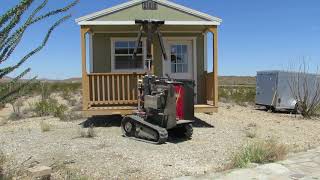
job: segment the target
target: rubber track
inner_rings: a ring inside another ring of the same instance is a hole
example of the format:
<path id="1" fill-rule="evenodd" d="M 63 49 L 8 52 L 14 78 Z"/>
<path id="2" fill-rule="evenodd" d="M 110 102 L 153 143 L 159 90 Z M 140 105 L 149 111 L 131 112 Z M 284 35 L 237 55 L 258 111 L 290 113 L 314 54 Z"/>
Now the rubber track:
<path id="1" fill-rule="evenodd" d="M 144 119 L 136 115 L 130 115 L 125 117 L 126 118 L 130 118 L 135 124 L 138 123 L 148 128 L 158 132 L 159 135 L 159 139 L 156 141 L 149 141 L 151 140 L 142 139 L 139 137 L 130 137 L 128 138 L 135 139 L 141 141 L 147 142 L 155 144 L 162 144 L 166 142 L 168 138 L 168 131 L 164 128 L 160 128 L 162 127 L 157 126 L 145 121 Z M 124 135 L 127 137 L 125 134 Z"/>

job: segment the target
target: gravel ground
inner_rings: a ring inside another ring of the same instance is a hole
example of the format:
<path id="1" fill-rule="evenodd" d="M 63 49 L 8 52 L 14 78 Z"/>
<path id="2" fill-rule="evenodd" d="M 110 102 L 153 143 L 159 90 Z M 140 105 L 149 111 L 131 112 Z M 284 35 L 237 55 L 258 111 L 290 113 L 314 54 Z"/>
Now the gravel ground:
<path id="1" fill-rule="evenodd" d="M 185 141 L 174 139 L 163 145 L 154 145 L 125 138 L 121 136 L 121 131 L 117 124 L 110 127 L 98 128 L 94 129 L 97 136 L 93 138 L 80 138 L 80 128 L 79 124 L 84 121 L 62 122 L 54 118 L 32 118 L 8 123 L 0 128 L 0 147 L 10 159 L 10 163 L 16 163 L 20 164 L 31 157 L 28 163 L 39 163 L 43 165 L 56 166 L 54 178 L 61 179 L 62 166 L 58 168 L 58 164 L 67 163 L 66 168 L 71 169 L 94 179 L 168 179 L 181 176 L 193 176 L 216 171 L 222 168 L 229 163 L 232 156 L 238 149 L 249 141 L 274 138 L 283 143 L 287 144 L 292 152 L 301 151 L 315 147 L 320 146 L 320 119 L 310 120 L 304 120 L 298 116 L 277 113 L 273 114 L 250 107 L 244 107 L 222 103 L 219 112 L 213 115 L 197 114 L 198 121 L 195 125 L 193 140 Z M 41 120 L 51 125 L 50 132 L 41 132 L 40 125 Z M 254 130 L 255 139 L 249 138 L 246 132 Z"/>

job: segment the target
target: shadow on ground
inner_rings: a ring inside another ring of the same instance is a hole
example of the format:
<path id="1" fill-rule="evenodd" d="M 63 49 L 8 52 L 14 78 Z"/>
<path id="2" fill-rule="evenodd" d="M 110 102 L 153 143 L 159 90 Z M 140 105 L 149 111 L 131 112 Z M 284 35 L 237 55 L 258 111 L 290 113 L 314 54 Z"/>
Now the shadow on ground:
<path id="1" fill-rule="evenodd" d="M 287 114 L 298 115 L 298 113 L 293 110 L 287 110 L 285 109 L 281 110 L 277 110 L 265 108 L 263 108 L 257 107 L 259 108 L 255 108 L 255 110 L 260 111 L 271 113 L 278 114 Z"/>
<path id="2" fill-rule="evenodd" d="M 85 128 L 92 127 L 119 127 L 120 129 L 122 117 L 121 115 L 111 115 L 109 116 L 96 116 L 88 118 L 87 120 L 79 124 L 80 125 Z M 175 133 L 169 130 L 169 134 L 168 141 L 170 143 L 175 143 L 173 144 L 181 143 L 187 141 L 188 141 L 188 139 L 179 137 L 175 135 Z M 198 128 L 214 128 L 214 126 L 198 118 L 195 118 L 195 122 L 193 123 L 193 127 Z"/>
<path id="3" fill-rule="evenodd" d="M 214 128 L 214 126 L 196 117 L 195 117 L 193 125 L 193 127 L 200 128 Z"/>
<path id="4" fill-rule="evenodd" d="M 79 124 L 83 126 L 81 127 L 87 128 L 92 126 L 95 127 L 120 127 L 121 123 L 122 117 L 121 115 L 112 115 L 108 116 L 96 116 L 88 118 L 87 120 Z"/>

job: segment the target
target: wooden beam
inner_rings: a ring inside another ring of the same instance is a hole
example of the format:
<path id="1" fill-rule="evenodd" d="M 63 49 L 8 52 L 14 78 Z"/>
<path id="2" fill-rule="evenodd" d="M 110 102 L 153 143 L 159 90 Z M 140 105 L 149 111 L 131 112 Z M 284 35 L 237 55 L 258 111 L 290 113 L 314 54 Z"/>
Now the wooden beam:
<path id="1" fill-rule="evenodd" d="M 87 69 L 86 64 L 86 40 L 85 35 L 91 30 L 87 27 L 83 26 L 81 26 L 80 34 L 81 42 L 81 47 L 82 65 L 82 84 L 83 102 L 83 110 L 86 110 L 90 107 L 88 106 L 89 100 L 89 81 L 86 69 Z"/>
<path id="2" fill-rule="evenodd" d="M 210 105 L 196 105 L 194 106 L 195 110 L 195 113 L 217 113 L 218 111 L 218 107 L 217 107 Z"/>
<path id="3" fill-rule="evenodd" d="M 212 26 L 214 27 L 210 27 L 209 30 L 212 34 L 213 32 L 213 86 L 214 84 L 213 91 L 213 105 L 216 107 L 218 107 L 218 30 L 216 26 Z"/>

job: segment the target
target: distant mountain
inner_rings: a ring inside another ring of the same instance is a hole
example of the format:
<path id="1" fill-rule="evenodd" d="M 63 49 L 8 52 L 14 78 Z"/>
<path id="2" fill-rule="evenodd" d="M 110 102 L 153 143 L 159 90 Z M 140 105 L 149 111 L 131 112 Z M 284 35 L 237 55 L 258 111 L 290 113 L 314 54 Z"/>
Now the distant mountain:
<path id="1" fill-rule="evenodd" d="M 77 83 L 81 82 L 82 79 L 79 77 L 80 78 L 76 77 L 75 78 L 71 78 L 60 80 L 45 79 L 38 79 L 39 81 L 44 82 L 53 82 L 51 83 L 55 82 L 59 82 L 72 83 Z"/>

